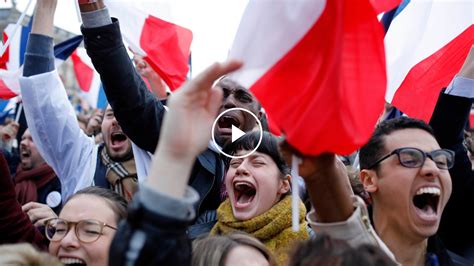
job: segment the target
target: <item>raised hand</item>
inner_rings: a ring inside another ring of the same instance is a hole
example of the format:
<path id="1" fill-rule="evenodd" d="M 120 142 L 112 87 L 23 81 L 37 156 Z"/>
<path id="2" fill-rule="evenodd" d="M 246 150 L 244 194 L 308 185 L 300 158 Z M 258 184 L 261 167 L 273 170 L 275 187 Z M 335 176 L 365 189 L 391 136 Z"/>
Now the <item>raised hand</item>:
<path id="1" fill-rule="evenodd" d="M 36 202 L 30 202 L 22 206 L 22 210 L 27 214 L 31 222 L 37 227 L 43 226 L 45 221 L 51 218 L 57 218 L 57 216 L 55 212 L 47 205 Z"/>
<path id="2" fill-rule="evenodd" d="M 152 164 L 149 178 L 150 184 L 157 189 L 163 192 L 179 197 L 183 196 L 190 173 L 191 168 L 197 155 L 201 153 L 207 146 L 211 137 L 211 132 L 212 124 L 222 103 L 223 92 L 221 88 L 217 87 L 212 87 L 213 83 L 220 77 L 240 68 L 241 63 L 236 61 L 231 61 L 224 63 L 216 63 L 209 67 L 194 79 L 185 84 L 171 96 L 168 102 L 169 111 L 165 115 L 162 127 L 160 139 Z"/>
<path id="3" fill-rule="evenodd" d="M 57 4 L 57 0 L 37 0 L 36 7 L 34 15 L 32 28 L 31 33 L 40 34 L 48 36 L 53 37 L 54 32 L 54 28 L 53 24 L 54 20 L 54 16 Z"/>
<path id="4" fill-rule="evenodd" d="M 292 156 L 295 155 L 302 159 L 298 169 L 300 175 L 305 181 L 311 202 L 316 211 L 316 216 L 318 221 L 327 223 L 344 221 L 352 214 L 353 210 L 351 195 L 353 195 L 345 166 L 342 162 L 338 160 L 335 154 L 330 153 L 326 153 L 315 156 L 307 156 L 300 153 L 285 142 L 280 143 L 280 150 L 288 164 L 291 165 Z"/>

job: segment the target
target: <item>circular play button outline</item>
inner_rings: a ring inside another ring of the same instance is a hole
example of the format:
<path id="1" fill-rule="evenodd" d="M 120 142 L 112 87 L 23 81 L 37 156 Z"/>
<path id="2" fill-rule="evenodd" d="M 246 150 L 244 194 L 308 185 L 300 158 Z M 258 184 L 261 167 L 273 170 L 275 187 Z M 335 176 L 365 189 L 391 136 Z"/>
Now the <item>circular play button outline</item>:
<path id="1" fill-rule="evenodd" d="M 235 159 L 239 159 L 244 158 L 251 155 L 252 154 L 257 150 L 261 143 L 263 136 L 263 129 L 260 121 L 256 115 L 250 111 L 244 108 L 236 107 L 234 107 L 226 110 L 219 114 L 215 120 L 214 121 L 211 131 L 213 143 L 217 150 L 221 153 L 228 157 Z M 225 153 L 220 146 L 216 142 L 214 133 L 217 122 L 222 116 L 228 112 L 233 111 L 237 111 L 235 110 L 243 111 L 249 113 L 256 120 L 259 127 L 260 136 L 257 144 L 254 149 L 247 154 L 236 156 Z"/>

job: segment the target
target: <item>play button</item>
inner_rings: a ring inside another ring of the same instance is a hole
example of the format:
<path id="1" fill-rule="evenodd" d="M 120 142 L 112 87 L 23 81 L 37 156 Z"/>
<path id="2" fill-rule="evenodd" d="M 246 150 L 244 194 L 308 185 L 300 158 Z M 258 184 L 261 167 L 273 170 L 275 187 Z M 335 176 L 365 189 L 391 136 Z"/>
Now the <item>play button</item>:
<path id="1" fill-rule="evenodd" d="M 263 131 L 261 123 L 255 114 L 246 109 L 237 107 L 228 109 L 219 114 L 215 120 L 212 127 L 212 141 L 216 149 L 225 156 L 232 158 L 244 158 L 250 155 L 258 149 L 263 137 Z M 216 134 L 217 132 L 220 139 L 220 143 L 233 143 L 241 138 L 250 132 L 254 132 L 255 128 L 247 128 L 252 126 L 253 122 L 249 123 L 249 119 L 254 119 L 259 133 L 259 140 L 254 149 L 245 154 L 237 156 L 231 155 L 224 152 L 221 145 L 216 142 Z"/>
<path id="2" fill-rule="evenodd" d="M 233 142 L 245 135 L 246 133 L 233 125 L 231 127 L 231 141 Z"/>

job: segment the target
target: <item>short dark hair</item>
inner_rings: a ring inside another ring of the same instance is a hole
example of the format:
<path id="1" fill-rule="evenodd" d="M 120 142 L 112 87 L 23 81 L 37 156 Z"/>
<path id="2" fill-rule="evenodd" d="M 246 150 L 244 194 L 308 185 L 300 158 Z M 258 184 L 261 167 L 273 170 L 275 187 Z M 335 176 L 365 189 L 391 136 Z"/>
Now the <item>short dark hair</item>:
<path id="1" fill-rule="evenodd" d="M 401 118 L 392 119 L 381 122 L 376 128 L 374 132 L 368 142 L 360 150 L 359 156 L 360 164 L 360 169 L 367 169 L 375 162 L 380 158 L 385 155 L 388 151 L 385 150 L 385 136 L 390 134 L 396 131 L 406 129 L 419 129 L 425 131 L 434 137 L 434 133 L 431 127 L 423 121 L 416 119 L 405 117 L 399 117 Z M 378 170 L 378 165 L 374 166 L 374 170 Z"/>
<path id="2" fill-rule="evenodd" d="M 396 264 L 387 257 L 380 248 L 368 244 L 362 245 L 356 248 L 350 246 L 346 241 L 332 238 L 328 235 L 324 234 L 320 234 L 316 238 L 306 241 L 302 241 L 295 245 L 292 251 L 288 265 L 295 266 L 322 266 L 326 265 L 343 266 L 355 265 L 366 266 L 379 266 L 394 265 Z"/>
<path id="3" fill-rule="evenodd" d="M 290 169 L 283 158 L 279 151 L 278 144 L 278 139 L 270 133 L 265 131 L 261 133 L 263 134 L 261 143 L 257 149 L 258 152 L 266 154 L 270 156 L 273 160 L 277 166 L 283 176 L 290 174 Z M 246 134 L 242 137 L 234 142 L 226 145 L 223 151 L 228 154 L 232 155 L 236 154 L 239 150 L 248 150 L 250 151 L 254 149 L 258 143 L 260 135 L 259 132 L 251 132 Z M 226 169 L 228 169 L 230 161 L 230 158 L 226 157 L 224 158 Z"/>
<path id="4" fill-rule="evenodd" d="M 94 186 L 82 189 L 78 191 L 67 200 L 66 203 L 75 197 L 79 195 L 93 195 L 104 199 L 111 208 L 114 213 L 115 213 L 117 222 L 127 217 L 127 202 L 124 197 L 117 193 L 112 190 Z"/>

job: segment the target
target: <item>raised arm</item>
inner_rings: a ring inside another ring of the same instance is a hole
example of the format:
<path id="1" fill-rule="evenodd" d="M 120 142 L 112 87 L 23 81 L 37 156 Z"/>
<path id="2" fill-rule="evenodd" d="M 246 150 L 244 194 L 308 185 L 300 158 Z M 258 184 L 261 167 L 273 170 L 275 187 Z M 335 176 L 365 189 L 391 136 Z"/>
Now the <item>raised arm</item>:
<path id="1" fill-rule="evenodd" d="M 91 58 L 95 68 L 99 72 L 107 98 L 121 127 L 127 135 L 136 145 L 145 150 L 151 152 L 155 150 L 160 132 L 162 120 L 165 110 L 162 104 L 147 88 L 144 82 L 133 65 L 131 60 L 123 43 L 118 21 L 116 19 L 111 20 L 107 10 L 102 0 L 97 0 L 95 4 L 80 4 L 83 22 L 83 26 L 81 29 L 85 39 L 85 45 L 88 54 Z"/>
<path id="2" fill-rule="evenodd" d="M 468 121 L 474 96 L 474 48 L 472 48 L 463 66 L 458 74 L 448 88 L 443 92 L 440 95 L 430 122 L 440 146 L 455 151 L 455 164 L 450 170 L 453 191 L 450 198 L 444 210 L 439 230 L 439 234 L 448 248 L 457 253 L 463 254 L 469 247 L 474 251 L 474 229 L 472 225 L 474 221 L 474 214 L 471 212 L 466 212 L 466 207 L 471 208 L 474 204 L 474 174 L 472 170 L 472 166 L 466 150 L 463 144 L 465 127 Z"/>
<path id="3" fill-rule="evenodd" d="M 61 181 L 63 200 L 72 195 L 78 186 L 82 187 L 91 186 L 93 172 L 88 175 L 90 179 L 81 178 L 85 172 L 95 171 L 95 160 L 90 158 L 97 154 L 94 140 L 86 136 L 79 127 L 75 113 L 68 99 L 63 85 L 54 67 L 53 44 L 53 21 L 56 5 L 56 0 L 42 0 L 37 1 L 32 30 L 29 38 L 25 55 L 24 76 L 20 81 L 24 108 L 30 131 L 34 141 L 45 161 L 54 169 Z"/>
<path id="4" fill-rule="evenodd" d="M 304 156 L 295 151 L 286 143 L 284 143 L 281 150 L 287 162 L 291 163 L 292 155 L 295 153 L 303 159 L 299 167 L 299 174 L 304 178 L 312 206 L 315 210 L 315 217 L 319 223 L 332 223 L 345 221 L 350 217 L 354 210 L 351 196 L 353 195 L 345 166 L 336 158 L 335 154 L 331 154 L 327 153 L 312 157 L 310 156 Z"/>
<path id="5" fill-rule="evenodd" d="M 187 186 L 193 164 L 196 156 L 205 150 L 211 137 L 211 126 L 221 104 L 223 93 L 219 87 L 211 88 L 214 81 L 221 76 L 237 69 L 241 63 L 232 61 L 224 64 L 214 64 L 193 80 L 185 85 L 176 93 L 172 96 L 169 102 L 169 112 L 165 115 L 161 137 L 162 141 L 158 145 L 152 164 L 149 177 L 133 200 L 127 223 L 120 227 L 113 242 L 110 254 L 123 254 L 118 256 L 110 256 L 110 265 L 190 265 L 191 251 L 190 242 L 186 234 L 186 229 L 195 217 L 195 213 L 193 205 L 198 199 L 197 191 Z M 141 238 L 140 247 L 130 245 L 131 241 L 136 238 Z"/>

